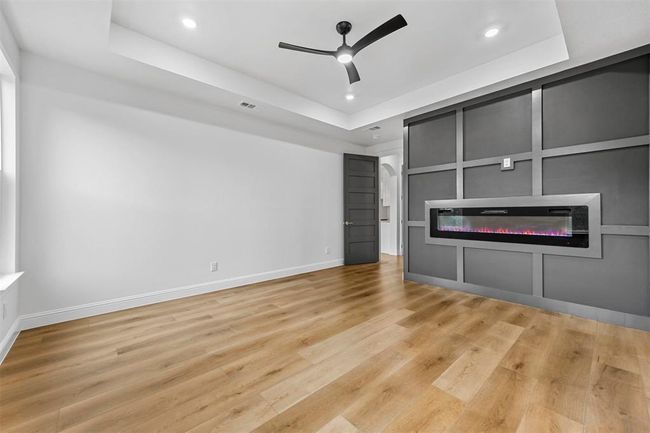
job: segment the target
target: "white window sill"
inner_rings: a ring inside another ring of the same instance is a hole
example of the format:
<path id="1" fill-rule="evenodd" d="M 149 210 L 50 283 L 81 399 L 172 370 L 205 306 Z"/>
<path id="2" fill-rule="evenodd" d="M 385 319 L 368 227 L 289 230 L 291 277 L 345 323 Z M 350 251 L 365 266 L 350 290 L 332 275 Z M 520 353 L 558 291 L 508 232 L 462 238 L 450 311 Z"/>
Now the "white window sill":
<path id="1" fill-rule="evenodd" d="M 5 291 L 12 285 L 22 276 L 24 272 L 16 272 L 18 273 L 4 274 L 0 274 L 0 293 Z"/>

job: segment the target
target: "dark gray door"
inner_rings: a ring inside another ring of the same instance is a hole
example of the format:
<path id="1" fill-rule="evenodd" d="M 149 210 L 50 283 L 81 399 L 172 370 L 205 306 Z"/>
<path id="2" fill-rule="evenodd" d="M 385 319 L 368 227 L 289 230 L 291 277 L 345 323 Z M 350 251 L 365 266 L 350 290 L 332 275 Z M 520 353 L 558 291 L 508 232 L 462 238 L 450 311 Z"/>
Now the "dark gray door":
<path id="1" fill-rule="evenodd" d="M 379 261 L 379 179 L 378 158 L 364 155 L 344 154 L 344 234 L 345 264 L 373 263 Z"/>

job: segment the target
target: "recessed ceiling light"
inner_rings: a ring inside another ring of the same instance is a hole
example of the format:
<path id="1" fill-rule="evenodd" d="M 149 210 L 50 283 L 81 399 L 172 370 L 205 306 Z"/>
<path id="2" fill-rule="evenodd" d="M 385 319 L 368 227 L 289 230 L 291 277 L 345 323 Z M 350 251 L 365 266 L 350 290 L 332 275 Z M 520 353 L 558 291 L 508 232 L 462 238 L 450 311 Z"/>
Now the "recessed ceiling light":
<path id="1" fill-rule="evenodd" d="M 346 100 L 350 101 L 354 99 L 355 98 L 354 94 L 350 93 L 349 93 L 345 95 Z"/>
<path id="2" fill-rule="evenodd" d="M 484 36 L 487 38 L 492 38 L 496 36 L 499 33 L 500 29 L 496 27 L 492 27 L 485 31 Z"/>
<path id="3" fill-rule="evenodd" d="M 191 18 L 187 17 L 186 17 L 181 20 L 181 21 L 184 26 L 189 29 L 195 29 L 197 26 L 197 24 L 195 20 Z"/>

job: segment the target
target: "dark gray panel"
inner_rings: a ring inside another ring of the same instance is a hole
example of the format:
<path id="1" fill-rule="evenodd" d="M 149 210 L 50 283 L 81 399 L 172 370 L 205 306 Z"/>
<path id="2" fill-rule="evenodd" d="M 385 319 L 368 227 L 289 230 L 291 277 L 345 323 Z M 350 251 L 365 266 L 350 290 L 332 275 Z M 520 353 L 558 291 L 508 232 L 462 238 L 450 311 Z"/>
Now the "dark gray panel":
<path id="1" fill-rule="evenodd" d="M 375 193 L 367 193 L 353 192 L 348 194 L 349 200 L 355 207 L 357 206 L 361 207 L 364 205 L 373 205 L 375 202 L 375 197 L 376 197 Z"/>
<path id="2" fill-rule="evenodd" d="M 464 270 L 466 282 L 488 287 L 506 290 L 519 293 L 532 294 L 532 254 L 528 253 L 491 250 L 470 248 L 464 248 Z"/>
<path id="3" fill-rule="evenodd" d="M 456 185 L 455 170 L 436 172 L 412 175 L 408 175 L 408 195 L 409 207 L 408 220 L 415 221 L 424 221 L 424 201 L 428 200 L 443 199 L 450 199 L 456 197 Z"/>
<path id="4" fill-rule="evenodd" d="M 408 227 L 408 236 L 409 272 L 442 278 L 456 280 L 456 246 L 451 246 L 424 244 L 424 227 Z"/>
<path id="5" fill-rule="evenodd" d="M 543 148 L 551 148 L 648 134 L 648 56 L 644 56 L 584 74 L 543 87 Z"/>
<path id="6" fill-rule="evenodd" d="M 348 168 L 352 171 L 372 173 L 376 172 L 375 171 L 376 164 L 374 161 L 354 158 L 354 159 L 350 158 L 348 164 L 349 164 Z"/>
<path id="7" fill-rule="evenodd" d="M 509 96 L 466 108 L 463 115 L 464 129 L 464 160 L 470 160 L 531 151 L 532 145 L 532 107 L 531 92 L 527 92 Z"/>
<path id="8" fill-rule="evenodd" d="M 353 225 L 349 227 L 349 242 L 373 241 L 375 234 L 375 229 L 374 225 Z"/>
<path id="9" fill-rule="evenodd" d="M 544 297 L 642 315 L 650 315 L 648 308 L 648 262 L 648 237 L 643 237 L 604 235 L 603 240 L 603 259 L 594 259 L 558 256 L 544 256 Z"/>
<path id="10" fill-rule="evenodd" d="M 648 169 L 648 146 L 637 147 L 549 158 L 543 159 L 543 194 L 601 193 L 602 224 L 641 225 L 648 225 Z"/>
<path id="11" fill-rule="evenodd" d="M 451 112 L 409 126 L 409 168 L 421 167 L 448 163 L 456 161 L 456 129 L 455 112 Z"/>
<path id="12" fill-rule="evenodd" d="M 353 221 L 363 220 L 364 221 L 370 221 L 374 220 L 375 216 L 375 209 L 349 209 L 348 214 L 350 220 Z"/>
<path id="13" fill-rule="evenodd" d="M 527 196 L 532 194 L 532 161 L 519 161 L 514 163 L 515 167 L 514 170 L 504 171 L 500 171 L 500 165 L 494 165 L 466 168 L 463 170 L 464 178 L 465 198 L 481 198 L 498 197 L 521 196 Z"/>
<path id="14" fill-rule="evenodd" d="M 375 177 L 367 176 L 357 176 L 352 175 L 348 176 L 349 188 L 353 189 L 362 188 L 375 188 Z"/>
<path id="15" fill-rule="evenodd" d="M 348 247 L 349 249 L 348 254 L 354 258 L 355 263 L 362 263 L 377 262 L 377 247 L 376 242 L 372 241 L 366 242 L 353 242 L 349 243 Z"/>

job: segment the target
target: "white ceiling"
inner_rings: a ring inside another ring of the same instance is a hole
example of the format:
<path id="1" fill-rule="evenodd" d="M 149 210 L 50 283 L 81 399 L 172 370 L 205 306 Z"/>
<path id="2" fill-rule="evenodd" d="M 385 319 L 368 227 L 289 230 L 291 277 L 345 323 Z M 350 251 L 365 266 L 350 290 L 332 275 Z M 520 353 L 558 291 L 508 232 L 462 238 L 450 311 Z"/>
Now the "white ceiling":
<path id="1" fill-rule="evenodd" d="M 160 41 L 247 75 L 278 86 L 345 113 L 357 112 L 562 33 L 554 1 L 465 1 L 447 2 L 429 1 L 391 2 L 319 1 L 299 2 L 291 1 L 185 2 L 128 1 L 118 0 L 113 3 L 112 16 L 113 22 Z M 354 101 L 348 102 L 344 97 L 350 87 L 344 67 L 331 57 L 313 55 L 278 49 L 279 41 L 334 51 L 343 41 L 335 29 L 336 22 L 343 20 L 351 21 L 353 28 L 347 39 L 350 45 L 377 26 L 399 13 L 404 16 L 409 25 L 361 51 L 354 60 L 362 79 L 353 85 Z M 199 25 L 195 30 L 188 30 L 181 25 L 179 17 L 194 17 Z M 499 37 L 492 39 L 483 38 L 484 31 L 491 26 L 503 27 Z"/>
<path id="2" fill-rule="evenodd" d="M 454 1 L 357 1 L 335 2 L 309 1 L 150 1 L 0 0 L 0 7 L 8 19 L 22 49 L 83 68 L 234 110 L 241 99 L 256 101 L 259 108 L 248 114 L 325 136 L 365 145 L 400 138 L 402 118 L 466 97 L 472 96 L 650 43 L 650 0 L 572 0 L 506 1 L 482 0 Z M 278 40 L 325 49 L 334 49 L 341 43 L 333 25 L 343 18 L 354 24 L 349 39 L 351 43 L 396 13 L 402 13 L 410 25 L 362 51 L 354 60 L 363 80 L 352 89 L 358 97 L 350 104 L 343 97 L 348 88 L 345 70 L 333 59 L 277 49 Z M 497 39 L 485 40 L 481 33 L 492 24 L 503 28 Z M 187 15 L 196 19 L 199 28 L 191 32 L 180 25 L 180 17 Z M 379 140 L 374 140 L 367 128 L 375 124 L 383 126 Z"/>

